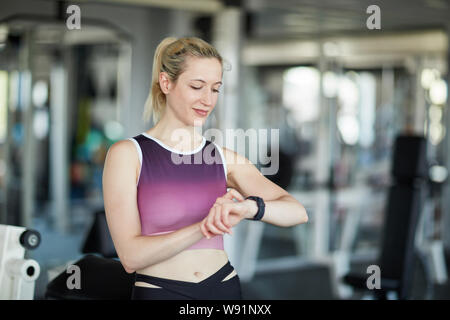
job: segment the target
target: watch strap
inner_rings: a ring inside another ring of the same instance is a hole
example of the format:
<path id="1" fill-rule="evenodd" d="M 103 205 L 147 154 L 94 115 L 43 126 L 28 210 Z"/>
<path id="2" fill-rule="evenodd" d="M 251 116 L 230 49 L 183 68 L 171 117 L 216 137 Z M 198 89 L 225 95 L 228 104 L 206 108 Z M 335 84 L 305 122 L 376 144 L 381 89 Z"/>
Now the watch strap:
<path id="1" fill-rule="evenodd" d="M 249 196 L 244 199 L 248 200 L 246 199 L 254 200 L 256 203 L 258 207 L 258 210 L 254 217 L 251 219 L 249 220 L 253 220 L 257 221 L 261 220 L 264 215 L 265 211 L 265 204 L 262 198 L 255 196 Z"/>

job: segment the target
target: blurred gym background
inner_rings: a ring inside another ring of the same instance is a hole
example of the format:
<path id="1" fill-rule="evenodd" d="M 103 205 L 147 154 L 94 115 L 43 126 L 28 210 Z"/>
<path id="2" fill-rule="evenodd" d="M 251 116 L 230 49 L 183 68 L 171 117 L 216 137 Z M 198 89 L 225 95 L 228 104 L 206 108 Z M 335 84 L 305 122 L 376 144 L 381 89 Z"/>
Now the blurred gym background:
<path id="1" fill-rule="evenodd" d="M 50 283 L 63 274 L 66 266 L 90 254 L 114 260 L 115 253 L 105 229 L 102 192 L 102 169 L 107 150 L 116 141 L 139 134 L 153 125 L 142 120 L 143 107 L 149 91 L 153 56 L 156 45 L 166 36 L 198 36 L 216 46 L 231 67 L 224 75 L 224 85 L 219 102 L 204 128 L 235 129 L 279 129 L 280 167 L 278 173 L 267 177 L 295 196 L 308 209 L 308 224 L 287 228 L 244 221 L 233 237 L 226 237 L 226 245 L 231 261 L 240 275 L 244 299 L 450 299 L 448 275 L 450 236 L 450 192 L 447 181 L 450 157 L 448 80 L 450 16 L 450 0 L 338 0 L 105 0 L 87 1 L 27 0 L 2 0 L 0 4 L 0 224 L 20 226 L 36 230 L 41 234 L 41 245 L 25 254 L 39 263 L 41 270 L 35 289 L 35 299 L 47 298 Z M 370 265 L 380 266 L 382 290 L 367 290 Z M 68 29 L 69 5 L 78 5 L 81 29 Z M 367 11 L 372 4 L 379 8 L 380 29 L 370 29 L 374 11 Z"/>

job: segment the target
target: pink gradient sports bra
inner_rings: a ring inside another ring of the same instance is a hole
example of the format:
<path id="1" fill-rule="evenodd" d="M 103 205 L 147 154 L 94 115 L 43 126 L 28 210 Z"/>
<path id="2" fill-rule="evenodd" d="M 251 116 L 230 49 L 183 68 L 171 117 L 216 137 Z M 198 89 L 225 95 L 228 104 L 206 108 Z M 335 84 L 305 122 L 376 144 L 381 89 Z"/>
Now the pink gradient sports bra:
<path id="1" fill-rule="evenodd" d="M 221 147 L 203 137 L 202 144 L 194 150 L 187 152 L 180 152 L 166 145 L 162 142 L 144 132 L 134 137 L 128 139 L 134 142 L 138 152 L 141 166 L 137 187 L 137 201 L 140 217 L 142 235 L 152 235 L 168 233 L 200 221 L 208 215 L 210 209 L 218 197 L 223 196 L 227 191 L 226 177 L 227 173 L 226 165 Z M 223 250 L 223 235 L 218 235 L 209 239 L 203 238 L 185 250 L 210 248 Z"/>

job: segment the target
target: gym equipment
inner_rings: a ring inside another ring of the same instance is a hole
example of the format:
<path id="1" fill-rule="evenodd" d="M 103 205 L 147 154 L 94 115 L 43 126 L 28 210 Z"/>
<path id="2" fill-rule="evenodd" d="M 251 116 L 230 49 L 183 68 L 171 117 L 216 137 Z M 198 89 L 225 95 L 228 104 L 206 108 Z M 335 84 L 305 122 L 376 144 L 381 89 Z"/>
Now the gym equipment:
<path id="1" fill-rule="evenodd" d="M 22 227 L 6 225 L 0 225 L 0 300 L 32 300 L 34 296 L 35 280 L 39 277 L 40 271 L 40 266 L 34 259 L 24 259 L 25 249 L 30 250 L 36 249 L 39 246 L 41 238 L 39 232 Z"/>
<path id="2" fill-rule="evenodd" d="M 105 211 L 102 209 L 95 212 L 92 225 L 88 232 L 80 252 L 87 254 L 73 264 L 79 268 L 80 274 L 80 289 L 68 287 L 69 278 L 72 275 L 67 268 L 48 284 L 46 289 L 45 298 L 49 300 L 100 300 L 104 299 L 111 300 L 130 300 L 132 289 L 134 282 L 134 274 L 128 274 L 124 269 L 120 261 L 116 259 L 117 255 L 107 224 Z"/>
<path id="3" fill-rule="evenodd" d="M 47 285 L 47 289 L 44 297 L 49 300 L 130 300 L 134 281 L 135 273 L 128 274 L 124 269 L 119 260 L 88 254 L 73 264 L 80 269 L 80 288 L 70 288 L 67 284 L 71 273 L 65 271 L 61 273 Z"/>
<path id="4" fill-rule="evenodd" d="M 106 258 L 118 258 L 107 224 L 105 211 L 103 209 L 95 212 L 94 217 L 93 223 L 85 239 L 82 249 L 82 254 L 99 254 Z"/>
<path id="5" fill-rule="evenodd" d="M 388 191 L 388 196 L 384 221 L 384 230 L 379 258 L 377 264 L 380 268 L 381 275 L 380 279 L 381 289 L 371 289 L 366 285 L 369 274 L 361 275 L 350 273 L 344 276 L 343 281 L 356 289 L 372 291 L 377 299 L 386 299 L 391 291 L 395 292 L 400 300 L 409 299 L 413 275 L 416 252 L 415 245 L 416 230 L 423 207 L 426 193 L 427 179 L 426 139 L 421 136 L 399 135 L 395 140 L 391 172 L 393 181 Z"/>

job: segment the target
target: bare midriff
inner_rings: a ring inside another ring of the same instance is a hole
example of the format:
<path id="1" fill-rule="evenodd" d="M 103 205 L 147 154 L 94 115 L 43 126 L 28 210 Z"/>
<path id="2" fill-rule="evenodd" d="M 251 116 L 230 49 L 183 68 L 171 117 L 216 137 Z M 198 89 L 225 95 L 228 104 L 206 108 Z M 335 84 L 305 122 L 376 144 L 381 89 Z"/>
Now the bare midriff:
<path id="1" fill-rule="evenodd" d="M 212 249 L 195 249 L 193 250 L 186 250 L 166 260 L 143 269 L 137 270 L 136 273 L 161 278 L 180 281 L 192 282 L 197 283 L 209 277 L 219 270 L 223 266 L 228 262 L 228 256 L 224 250 Z M 144 282 L 135 282 L 135 286 L 150 287 L 154 287 L 158 288 L 158 286 L 149 284 Z M 233 271 L 221 281 L 225 281 L 234 276 L 237 272 Z"/>

